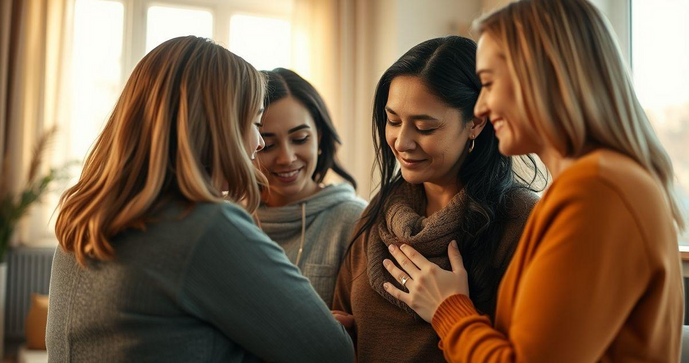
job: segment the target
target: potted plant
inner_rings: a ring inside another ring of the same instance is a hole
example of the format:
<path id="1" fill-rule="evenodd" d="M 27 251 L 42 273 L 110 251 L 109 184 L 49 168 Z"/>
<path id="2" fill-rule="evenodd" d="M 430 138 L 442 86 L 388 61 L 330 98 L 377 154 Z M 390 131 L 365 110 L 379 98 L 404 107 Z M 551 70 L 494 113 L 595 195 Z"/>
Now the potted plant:
<path id="1" fill-rule="evenodd" d="M 56 132 L 56 128 L 51 128 L 42 135 L 34 148 L 26 181 L 19 191 L 13 192 L 9 190 L 9 159 L 6 155 L 2 163 L 0 179 L 0 358 L 3 354 L 5 297 L 7 278 L 7 265 L 6 256 L 11 238 L 19 221 L 28 213 L 30 207 L 41 200 L 48 190 L 49 186 L 56 180 L 65 179 L 66 175 L 62 174 L 62 169 L 51 169 L 45 174 L 40 173 L 44 155 Z"/>

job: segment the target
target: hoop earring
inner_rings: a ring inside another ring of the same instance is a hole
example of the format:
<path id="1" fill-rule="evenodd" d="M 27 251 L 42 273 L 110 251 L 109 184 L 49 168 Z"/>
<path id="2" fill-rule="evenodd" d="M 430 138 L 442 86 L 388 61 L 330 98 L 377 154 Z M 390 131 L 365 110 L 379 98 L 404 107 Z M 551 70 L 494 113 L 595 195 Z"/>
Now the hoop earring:
<path id="1" fill-rule="evenodd" d="M 471 144 L 468 150 L 468 153 L 470 153 L 474 150 L 475 146 L 475 139 L 473 135 L 471 135 Z"/>

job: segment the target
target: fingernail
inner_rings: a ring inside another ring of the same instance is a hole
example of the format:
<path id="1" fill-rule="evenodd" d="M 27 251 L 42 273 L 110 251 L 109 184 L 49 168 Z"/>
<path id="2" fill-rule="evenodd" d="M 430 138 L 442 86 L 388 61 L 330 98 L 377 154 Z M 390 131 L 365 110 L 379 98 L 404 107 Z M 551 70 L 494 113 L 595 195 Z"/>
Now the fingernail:
<path id="1" fill-rule="evenodd" d="M 387 267 L 388 267 L 389 263 L 389 260 L 385 259 L 383 262 L 384 266 Z"/>
<path id="2" fill-rule="evenodd" d="M 404 251 L 405 249 L 405 247 L 408 247 L 404 244 L 400 246 L 400 249 Z"/>
<path id="3" fill-rule="evenodd" d="M 388 284 L 387 282 L 383 284 L 384 289 L 386 289 L 387 290 L 389 286 L 389 282 Z"/>
<path id="4" fill-rule="evenodd" d="M 392 252 L 395 250 L 395 245 L 391 244 L 389 247 L 389 251 Z"/>
<path id="5" fill-rule="evenodd" d="M 451 246 L 456 249 L 458 249 L 457 243 L 454 239 L 451 243 Z"/>

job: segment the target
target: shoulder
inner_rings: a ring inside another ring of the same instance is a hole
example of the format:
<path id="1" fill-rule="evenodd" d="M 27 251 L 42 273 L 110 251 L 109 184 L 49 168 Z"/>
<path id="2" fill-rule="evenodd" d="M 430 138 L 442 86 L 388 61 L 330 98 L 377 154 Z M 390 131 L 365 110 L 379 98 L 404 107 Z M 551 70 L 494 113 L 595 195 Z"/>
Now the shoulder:
<path id="1" fill-rule="evenodd" d="M 553 183 L 543 199 L 539 219 L 547 223 L 560 217 L 567 228 L 596 230 L 598 234 L 614 235 L 608 243 L 617 245 L 620 250 L 633 250 L 630 246 L 635 245 L 645 249 L 645 255 L 650 257 L 661 251 L 676 254 L 677 236 L 668 202 L 658 181 L 640 165 L 630 158 L 612 150 L 598 150 L 583 157 L 567 169 Z"/>
<path id="2" fill-rule="evenodd" d="M 506 206 L 508 218 L 511 219 L 526 220 L 535 206 L 541 198 L 535 192 L 525 187 L 519 187 L 511 190 L 507 193 Z"/>
<path id="3" fill-rule="evenodd" d="M 660 183 L 646 170 L 634 160 L 620 153 L 609 150 L 598 150 L 587 155 L 578 160 L 555 181 L 548 192 L 550 198 L 559 200 L 570 201 L 574 198 L 589 201 L 593 207 L 605 209 L 612 208 L 617 204 L 611 202 L 619 200 L 621 205 L 638 218 L 665 215 L 669 209 Z"/>

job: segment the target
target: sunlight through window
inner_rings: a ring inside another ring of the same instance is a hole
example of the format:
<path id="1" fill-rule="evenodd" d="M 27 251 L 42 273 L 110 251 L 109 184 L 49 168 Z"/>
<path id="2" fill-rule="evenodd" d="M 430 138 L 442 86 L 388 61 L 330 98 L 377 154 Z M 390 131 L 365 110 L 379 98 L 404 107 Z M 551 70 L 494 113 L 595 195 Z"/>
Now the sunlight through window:
<path id="1" fill-rule="evenodd" d="M 71 124 L 69 128 L 68 156 L 69 160 L 79 160 L 84 159 L 89 148 L 101 130 L 113 108 L 121 90 L 122 68 L 122 53 L 124 18 L 124 8 L 122 3 L 114 1 L 78 0 L 75 4 L 75 14 L 72 71 L 73 94 L 71 111 L 72 113 Z"/>
<path id="2" fill-rule="evenodd" d="M 213 38 L 213 16 L 210 11 L 181 7 L 153 6 L 148 9 L 147 15 L 146 38 L 146 53 L 165 41 L 180 36 L 193 35 L 208 38 Z"/>
<path id="3" fill-rule="evenodd" d="M 679 182 L 678 191 L 684 202 L 685 210 L 689 211 L 689 154 L 686 149 L 689 144 L 689 68 L 686 63 L 689 58 L 689 3 L 685 0 L 632 0 L 632 64 L 636 91 L 640 101 L 647 113 L 662 143 L 670 154 Z M 689 235 L 685 235 L 682 240 L 682 244 L 689 245 Z"/>
<path id="4" fill-rule="evenodd" d="M 229 50 L 246 60 L 259 70 L 270 70 L 279 67 L 290 68 L 291 26 L 289 21 L 279 19 L 244 15 L 233 15 L 230 21 L 230 37 Z"/>

